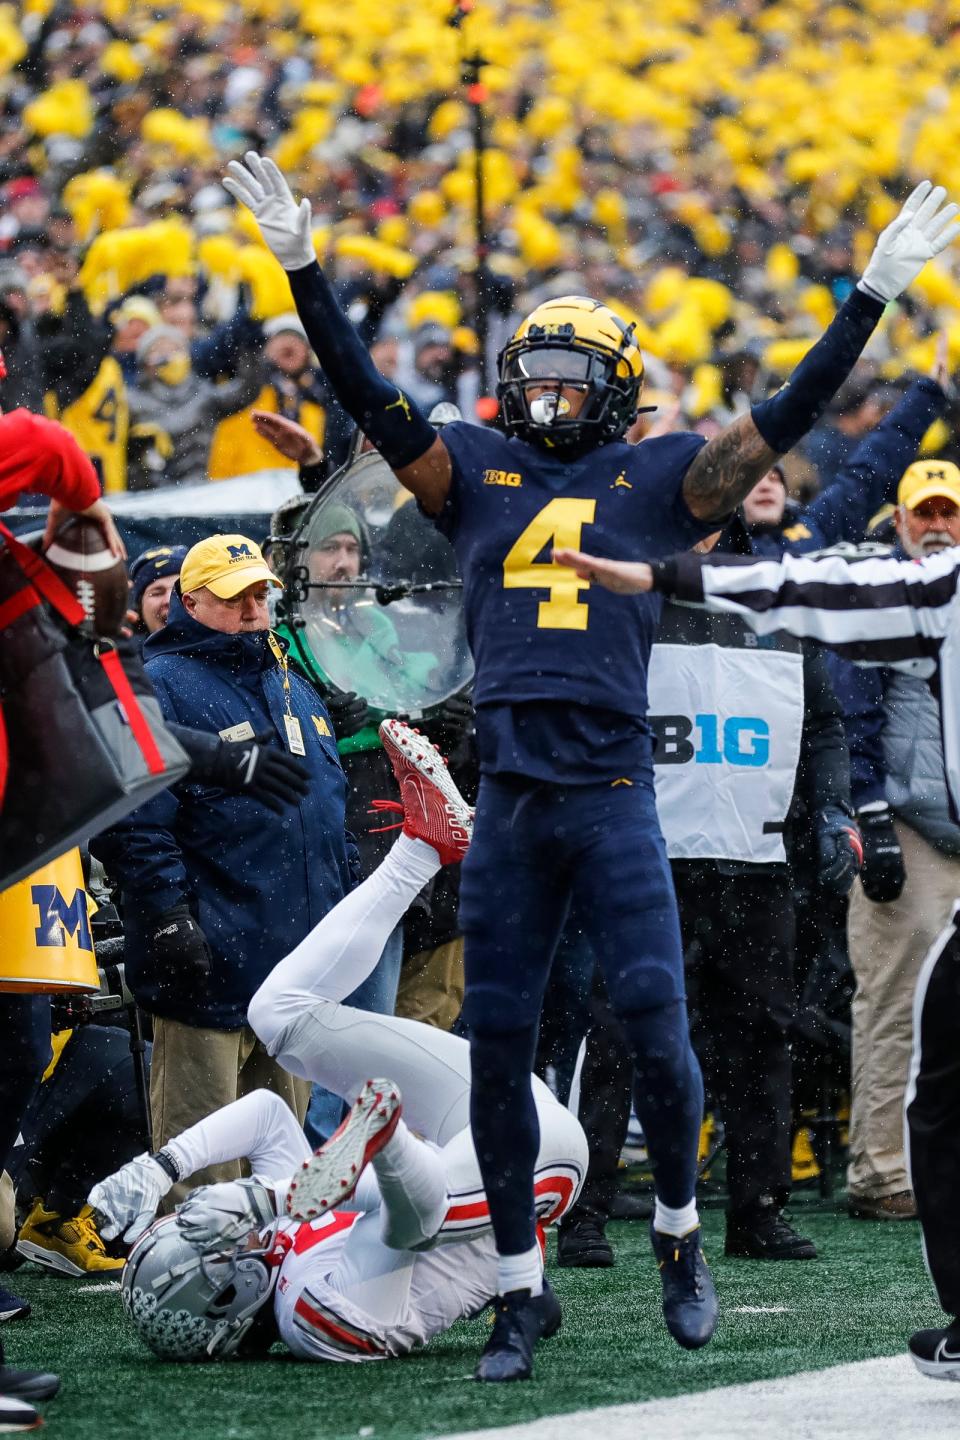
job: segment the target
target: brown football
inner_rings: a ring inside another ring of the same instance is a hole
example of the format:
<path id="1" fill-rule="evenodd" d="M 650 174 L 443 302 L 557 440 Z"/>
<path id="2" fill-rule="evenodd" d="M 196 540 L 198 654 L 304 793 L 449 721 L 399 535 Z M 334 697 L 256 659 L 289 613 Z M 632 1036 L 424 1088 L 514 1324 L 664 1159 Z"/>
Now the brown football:
<path id="1" fill-rule="evenodd" d="M 44 553 L 48 563 L 78 599 L 97 634 L 108 636 L 117 634 L 124 619 L 128 601 L 128 583 L 125 563 L 110 552 L 99 528 L 93 520 L 76 514 L 65 522 L 57 531 L 51 544 Z"/>

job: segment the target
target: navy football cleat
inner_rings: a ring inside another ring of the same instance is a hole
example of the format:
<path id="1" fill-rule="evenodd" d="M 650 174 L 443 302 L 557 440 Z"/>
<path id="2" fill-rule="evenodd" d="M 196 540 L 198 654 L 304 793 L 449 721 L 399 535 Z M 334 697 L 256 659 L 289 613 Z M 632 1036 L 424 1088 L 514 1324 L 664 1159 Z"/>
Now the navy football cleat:
<path id="1" fill-rule="evenodd" d="M 552 1337 L 561 1328 L 562 1311 L 558 1300 L 548 1281 L 544 1278 L 542 1294 L 532 1297 L 528 1289 L 508 1292 L 494 1300 L 494 1327 L 476 1368 L 474 1378 L 479 1381 L 499 1383 L 529 1379 L 532 1373 L 534 1346 L 539 1339 Z"/>
<path id="2" fill-rule="evenodd" d="M 31 1310 L 30 1304 L 26 1301 L 21 1299 L 12 1292 L 0 1285 L 0 1322 L 29 1317 Z"/>
<path id="3" fill-rule="evenodd" d="M 60 1386 L 59 1378 L 51 1373 L 16 1369 L 6 1364 L 2 1343 L 0 1343 L 0 1395 L 22 1402 L 49 1399 L 57 1394 Z"/>
<path id="4" fill-rule="evenodd" d="M 925 1329 L 914 1333 L 909 1342 L 909 1352 L 918 1371 L 929 1378 L 960 1381 L 960 1319 L 947 1328 L 937 1329 Z"/>
<path id="5" fill-rule="evenodd" d="M 701 1248 L 701 1227 L 696 1228 L 681 1238 L 658 1232 L 651 1227 L 652 1246 L 658 1263 L 663 1291 L 663 1313 L 668 1330 L 679 1345 L 686 1349 L 697 1349 L 707 1344 L 714 1333 L 718 1316 L 718 1301 L 712 1277 Z"/>

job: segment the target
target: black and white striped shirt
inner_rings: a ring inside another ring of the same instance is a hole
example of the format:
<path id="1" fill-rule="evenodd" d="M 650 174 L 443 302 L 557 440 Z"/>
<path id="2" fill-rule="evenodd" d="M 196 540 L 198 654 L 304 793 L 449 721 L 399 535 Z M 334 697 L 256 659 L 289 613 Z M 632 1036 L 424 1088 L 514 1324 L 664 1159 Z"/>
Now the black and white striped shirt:
<path id="1" fill-rule="evenodd" d="M 938 672 L 947 777 L 955 807 L 960 811 L 960 546 L 918 561 L 884 557 L 855 558 L 830 553 L 816 558 L 786 555 L 781 560 L 751 560 L 686 554 L 654 566 L 654 588 L 680 601 L 742 616 L 755 631 L 765 635 L 781 628 L 796 636 L 818 640 L 845 657 L 860 663 L 891 665 L 931 679 Z"/>

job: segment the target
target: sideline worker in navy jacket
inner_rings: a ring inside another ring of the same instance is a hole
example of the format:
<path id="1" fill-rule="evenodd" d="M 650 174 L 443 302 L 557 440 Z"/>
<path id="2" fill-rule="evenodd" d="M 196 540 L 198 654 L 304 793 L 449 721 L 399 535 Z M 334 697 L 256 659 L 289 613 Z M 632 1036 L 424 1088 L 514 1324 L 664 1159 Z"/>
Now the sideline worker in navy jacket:
<path id="1" fill-rule="evenodd" d="M 276 1067 L 246 1026 L 247 1004 L 268 973 L 352 887 L 355 850 L 344 828 L 346 785 L 328 712 L 310 684 L 288 667 L 282 643 L 268 631 L 267 594 L 275 580 L 255 543 L 242 535 L 220 535 L 201 542 L 187 554 L 165 627 L 148 638 L 144 652 L 147 671 L 168 719 L 234 739 L 262 737 L 298 756 L 312 774 L 308 793 L 279 816 L 260 802 L 188 781 L 163 792 L 93 843 L 95 851 L 122 886 L 128 982 L 139 1002 L 154 1018 L 155 1034 L 151 1084 L 154 1147 L 252 1088 L 267 1086 L 285 1097 L 302 1122 L 310 1087 Z M 193 1183 L 237 1178 L 237 1165 L 216 1166 Z"/>

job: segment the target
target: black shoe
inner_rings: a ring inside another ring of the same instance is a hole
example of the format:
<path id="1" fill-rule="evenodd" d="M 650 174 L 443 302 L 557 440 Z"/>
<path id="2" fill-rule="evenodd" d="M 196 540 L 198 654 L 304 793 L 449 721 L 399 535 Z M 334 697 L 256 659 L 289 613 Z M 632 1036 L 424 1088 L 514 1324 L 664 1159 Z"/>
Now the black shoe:
<path id="1" fill-rule="evenodd" d="M 0 1433 L 15 1433 L 35 1429 L 42 1425 L 42 1421 L 36 1410 L 28 1404 L 15 1398 L 10 1398 L 0 1395 Z"/>
<path id="2" fill-rule="evenodd" d="M 615 1264 L 614 1252 L 605 1234 L 604 1223 L 600 1218 L 592 1215 L 582 1215 L 566 1221 L 558 1230 L 557 1255 L 558 1264 L 562 1267 L 591 1268 L 609 1268 Z"/>
<path id="3" fill-rule="evenodd" d="M 31 1313 L 31 1307 L 29 1303 L 21 1299 L 5 1288 L 0 1287 L 0 1322 L 25 1318 Z"/>
<path id="4" fill-rule="evenodd" d="M 937 1379 L 960 1380 L 960 1320 L 955 1320 L 949 1327 L 940 1329 L 925 1329 L 914 1333 L 909 1342 L 909 1352 L 918 1370 L 927 1377 Z"/>
<path id="5" fill-rule="evenodd" d="M 658 1263 L 663 1291 L 663 1313 L 668 1330 L 678 1344 L 687 1349 L 697 1349 L 708 1343 L 713 1334 L 718 1319 L 718 1304 L 714 1283 L 701 1248 L 701 1230 L 699 1226 L 684 1237 L 676 1237 L 658 1232 L 651 1227 L 652 1246 Z"/>
<path id="6" fill-rule="evenodd" d="M 798 1234 L 775 1205 L 760 1205 L 727 1215 L 725 1255 L 731 1257 L 780 1261 L 817 1259 L 817 1250 L 812 1241 Z"/>
<path id="7" fill-rule="evenodd" d="M 611 1202 L 609 1218 L 615 1220 L 638 1221 L 649 1221 L 653 1212 L 653 1202 L 649 1197 L 621 1189 L 613 1198 Z"/>
<path id="8" fill-rule="evenodd" d="M 494 1327 L 474 1373 L 475 1380 L 500 1383 L 528 1379 L 532 1373 L 533 1349 L 539 1339 L 548 1338 L 558 1331 L 562 1322 L 562 1312 L 556 1296 L 545 1278 L 542 1294 L 532 1297 L 528 1289 L 512 1291 L 494 1300 Z"/>

